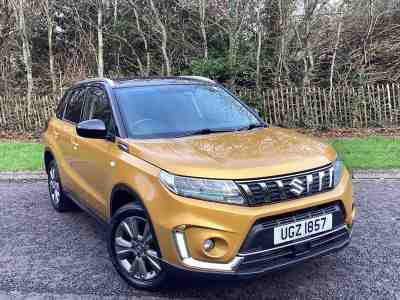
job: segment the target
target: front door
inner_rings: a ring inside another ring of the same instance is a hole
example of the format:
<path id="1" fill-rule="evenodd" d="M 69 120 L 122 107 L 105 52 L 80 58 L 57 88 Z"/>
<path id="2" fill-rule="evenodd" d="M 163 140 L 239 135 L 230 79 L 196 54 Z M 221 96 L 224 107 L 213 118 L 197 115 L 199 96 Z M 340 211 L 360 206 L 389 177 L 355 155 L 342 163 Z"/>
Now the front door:
<path id="1" fill-rule="evenodd" d="M 57 141 L 61 153 L 62 160 L 58 162 L 62 180 L 63 187 L 68 191 L 73 191 L 78 192 L 80 187 L 79 184 L 80 179 L 76 168 L 78 149 L 79 146 L 76 139 L 76 124 L 80 121 L 84 100 L 84 89 L 76 89 L 71 91 L 67 100 L 65 111 L 62 119 L 57 126 L 57 132 L 58 136 Z"/>
<path id="2" fill-rule="evenodd" d="M 79 151 L 79 156 L 78 171 L 82 179 L 82 183 L 84 186 L 84 196 L 85 200 L 90 202 L 88 206 L 95 209 L 97 214 L 105 218 L 106 215 L 109 192 L 112 188 L 110 179 L 114 172 L 115 162 L 114 158 L 117 154 L 119 150 L 117 145 L 113 140 L 116 134 L 115 124 L 110 103 L 106 93 L 101 87 L 92 87 L 87 90 L 84 112 L 83 111 L 83 120 L 99 119 L 104 122 L 108 131 L 109 139 L 94 139 L 78 137 Z"/>

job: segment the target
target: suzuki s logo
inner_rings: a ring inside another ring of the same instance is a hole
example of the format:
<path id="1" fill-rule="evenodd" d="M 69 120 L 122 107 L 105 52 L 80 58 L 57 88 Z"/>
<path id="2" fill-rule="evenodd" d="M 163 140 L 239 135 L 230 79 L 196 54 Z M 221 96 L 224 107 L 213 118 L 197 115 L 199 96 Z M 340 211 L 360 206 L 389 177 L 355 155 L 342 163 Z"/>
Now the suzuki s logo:
<path id="1" fill-rule="evenodd" d="M 305 190 L 304 186 L 303 188 L 303 183 L 300 179 L 296 178 L 294 178 L 289 184 L 290 188 L 290 192 L 297 196 L 300 196 Z"/>

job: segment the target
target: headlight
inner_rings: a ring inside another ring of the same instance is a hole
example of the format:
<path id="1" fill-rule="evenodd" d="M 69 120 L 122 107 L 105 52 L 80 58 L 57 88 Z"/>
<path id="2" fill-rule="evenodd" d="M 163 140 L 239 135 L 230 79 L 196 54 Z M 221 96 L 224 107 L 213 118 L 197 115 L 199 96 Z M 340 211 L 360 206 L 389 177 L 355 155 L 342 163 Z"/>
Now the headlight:
<path id="1" fill-rule="evenodd" d="M 339 159 L 337 159 L 334 164 L 334 186 L 337 186 L 339 183 L 342 175 L 343 167 L 342 161 Z"/>
<path id="2" fill-rule="evenodd" d="M 180 196 L 205 200 L 224 203 L 239 204 L 245 204 L 245 201 L 241 194 L 239 189 L 233 181 L 227 180 L 214 180 L 197 178 L 178 176 L 173 175 L 164 171 L 160 171 L 160 181 L 172 192 Z"/>

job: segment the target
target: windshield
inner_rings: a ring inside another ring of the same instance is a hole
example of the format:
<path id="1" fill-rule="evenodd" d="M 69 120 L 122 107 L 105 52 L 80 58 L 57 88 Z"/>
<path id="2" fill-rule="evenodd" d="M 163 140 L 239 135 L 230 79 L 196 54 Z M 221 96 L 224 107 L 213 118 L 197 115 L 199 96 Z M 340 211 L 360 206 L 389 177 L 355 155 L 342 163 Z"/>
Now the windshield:
<path id="1" fill-rule="evenodd" d="M 205 85 L 167 85 L 163 86 L 152 86 L 114 89 L 127 127 L 129 138 L 152 138 L 177 137 L 190 135 L 211 133 L 221 131 L 230 131 L 256 127 L 264 125 L 249 110 L 222 88 Z"/>

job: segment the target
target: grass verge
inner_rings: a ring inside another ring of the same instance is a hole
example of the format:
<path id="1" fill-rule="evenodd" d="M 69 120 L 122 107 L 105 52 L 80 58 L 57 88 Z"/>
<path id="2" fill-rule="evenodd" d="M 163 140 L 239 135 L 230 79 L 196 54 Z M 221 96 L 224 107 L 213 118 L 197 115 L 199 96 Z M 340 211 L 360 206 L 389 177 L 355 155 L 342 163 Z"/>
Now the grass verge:
<path id="1" fill-rule="evenodd" d="M 24 142 L 20 142 L 0 141 L 0 171 L 13 171 L 30 170 L 28 171 L 41 170 L 43 167 L 43 146 L 38 143 Z"/>
<path id="2" fill-rule="evenodd" d="M 347 167 L 351 169 L 381 169 L 400 168 L 400 137 L 392 137 L 374 136 L 376 137 L 352 138 L 331 139 L 329 142 L 338 152 Z M 41 144 L 32 142 L 13 142 L 0 140 L 0 171 L 40 170 L 43 169 L 42 157 L 43 147 Z"/>
<path id="3" fill-rule="evenodd" d="M 394 137 L 372 136 L 374 137 L 352 138 L 347 138 L 330 140 L 331 145 L 336 149 L 347 167 L 351 169 L 383 169 L 400 168 L 400 137 Z"/>

